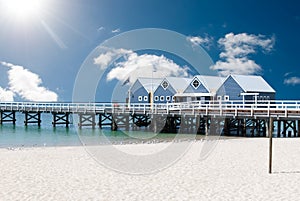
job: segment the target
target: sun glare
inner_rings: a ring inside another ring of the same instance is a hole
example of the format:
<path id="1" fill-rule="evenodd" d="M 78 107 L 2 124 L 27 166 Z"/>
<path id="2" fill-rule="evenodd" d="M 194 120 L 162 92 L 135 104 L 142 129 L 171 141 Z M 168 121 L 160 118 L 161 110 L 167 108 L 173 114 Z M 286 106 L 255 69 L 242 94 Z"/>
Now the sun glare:
<path id="1" fill-rule="evenodd" d="M 23 20 L 29 18 L 36 17 L 40 14 L 42 7 L 41 2 L 43 2 L 43 0 L 2 0 L 1 2 L 3 10 L 10 17 L 15 17 Z"/>

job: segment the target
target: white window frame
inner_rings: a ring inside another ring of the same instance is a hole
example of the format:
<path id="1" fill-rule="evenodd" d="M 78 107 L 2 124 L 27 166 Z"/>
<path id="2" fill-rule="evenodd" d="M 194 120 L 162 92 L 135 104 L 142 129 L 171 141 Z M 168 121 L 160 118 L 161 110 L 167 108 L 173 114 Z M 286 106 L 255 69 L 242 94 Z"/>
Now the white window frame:
<path id="1" fill-rule="evenodd" d="M 222 100 L 222 96 L 217 96 L 217 100 L 220 101 Z"/>
<path id="2" fill-rule="evenodd" d="M 164 96 L 160 96 L 160 101 L 164 101 Z"/>
<path id="3" fill-rule="evenodd" d="M 225 95 L 224 98 L 225 101 L 229 101 L 229 95 Z"/>
<path id="4" fill-rule="evenodd" d="M 171 96 L 173 97 L 171 98 L 173 103 L 175 100 L 175 96 Z"/>
<path id="5" fill-rule="evenodd" d="M 200 88 L 199 87 L 201 84 L 199 80 L 200 79 L 195 78 L 192 82 L 193 83 L 191 83 L 194 89 Z M 196 87 L 194 86 L 194 82 L 197 81 L 198 82 L 198 86 Z"/>
<path id="6" fill-rule="evenodd" d="M 138 100 L 140 103 L 143 99 L 143 97 L 142 96 L 138 96 Z"/>
<path id="7" fill-rule="evenodd" d="M 144 96 L 144 101 L 148 101 L 148 96 Z"/>
<path id="8" fill-rule="evenodd" d="M 159 96 L 155 96 L 154 99 L 154 101 L 159 101 Z"/>
<path id="9" fill-rule="evenodd" d="M 170 96 L 166 96 L 166 100 L 167 102 L 171 101 L 171 97 Z"/>
<path id="10" fill-rule="evenodd" d="M 169 83 L 165 80 L 164 80 L 161 85 L 164 90 L 165 90 L 169 87 Z M 165 87 L 164 88 L 164 83 L 167 83 L 167 86 Z"/>

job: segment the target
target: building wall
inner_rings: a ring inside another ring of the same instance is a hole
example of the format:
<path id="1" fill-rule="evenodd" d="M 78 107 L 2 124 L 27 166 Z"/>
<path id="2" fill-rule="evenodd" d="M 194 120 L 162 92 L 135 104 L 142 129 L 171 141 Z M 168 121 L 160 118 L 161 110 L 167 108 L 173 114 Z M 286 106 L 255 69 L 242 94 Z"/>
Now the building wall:
<path id="1" fill-rule="evenodd" d="M 209 93 L 209 91 L 205 88 L 203 84 L 199 84 L 201 85 L 196 89 L 192 86 L 192 84 L 191 82 L 184 92 L 185 93 Z"/>
<path id="2" fill-rule="evenodd" d="M 239 93 L 243 93 L 244 91 L 232 77 L 230 76 L 221 86 L 217 91 L 216 96 L 216 100 L 218 96 L 222 96 L 222 100 L 224 100 L 224 96 L 229 96 L 229 100 L 243 100 L 243 97 L 239 95 L 241 94 Z"/>
<path id="3" fill-rule="evenodd" d="M 217 91 L 215 99 L 218 99 L 218 96 L 222 96 L 222 100 L 226 99 L 225 98 L 225 96 L 229 96 L 229 100 L 243 100 L 243 96 L 240 95 L 240 93 L 244 93 L 245 92 L 232 77 L 229 77 Z M 259 93 L 258 97 L 256 98 L 259 100 L 274 100 L 275 98 L 275 93 L 262 92 L 252 91 L 248 91 L 248 93 Z M 252 95 L 248 95 L 250 96 L 245 96 L 245 100 L 254 100 L 254 96 Z"/>
<path id="4" fill-rule="evenodd" d="M 176 92 L 173 87 L 172 87 L 169 82 L 169 86 L 165 89 L 160 85 L 159 86 L 154 93 L 154 103 L 167 103 L 167 102 L 171 103 L 173 102 L 172 98 Z M 168 96 L 170 100 L 169 101 L 167 100 Z M 156 97 L 158 97 L 158 101 L 157 99 Z M 162 99 L 163 96 L 163 101 Z"/>
<path id="5" fill-rule="evenodd" d="M 138 80 L 133 84 L 133 85 L 130 90 L 132 91 L 130 91 L 131 97 L 130 102 L 133 103 L 149 103 L 150 99 L 149 101 L 149 95 L 147 91 Z"/>
<path id="6" fill-rule="evenodd" d="M 267 100 L 265 101 L 271 100 L 275 100 L 275 93 L 264 92 L 260 92 L 258 96 L 257 95 L 257 100 L 259 101 L 263 101 Z M 254 97 L 252 96 L 245 96 L 245 100 L 254 100 Z"/>

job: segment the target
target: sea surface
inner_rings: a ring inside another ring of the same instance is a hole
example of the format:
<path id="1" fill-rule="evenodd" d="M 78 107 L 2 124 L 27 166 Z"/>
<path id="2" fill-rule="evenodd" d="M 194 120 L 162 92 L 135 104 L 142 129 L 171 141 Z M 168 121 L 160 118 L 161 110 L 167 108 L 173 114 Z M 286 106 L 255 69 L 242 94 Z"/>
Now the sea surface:
<path id="1" fill-rule="evenodd" d="M 154 143 L 176 139 L 176 134 L 159 134 L 147 131 L 112 131 L 108 128 L 101 129 L 96 127 L 95 129 L 89 128 L 88 127 L 80 129 L 72 124 L 70 124 L 68 129 L 63 125 L 58 125 L 54 128 L 52 125 L 52 114 L 41 114 L 41 126 L 39 127 L 35 124 L 24 125 L 24 114 L 20 113 L 16 113 L 16 126 L 9 122 L 0 125 L 0 148 L 27 147 L 59 146 L 74 146 L 91 145 L 137 143 Z M 192 140 L 195 135 L 186 134 L 181 134 L 179 140 Z"/>
<path id="2" fill-rule="evenodd" d="M 56 146 L 73 146 L 94 145 L 117 144 L 142 143 L 153 143 L 169 141 L 193 140 L 195 139 L 203 139 L 204 135 L 184 134 L 155 133 L 147 131 L 112 131 L 108 128 L 101 129 L 97 127 L 94 129 L 87 127 L 80 129 L 72 123 L 66 129 L 65 125 L 57 125 L 56 129 L 52 125 L 52 115 L 44 113 L 40 116 L 42 121 L 40 127 L 34 124 L 26 126 L 24 124 L 24 114 L 20 113 L 16 113 L 16 125 L 9 123 L 3 123 L 0 127 L 0 148 L 21 147 L 33 147 Z M 273 137 L 277 130 L 277 126 L 275 126 Z"/>

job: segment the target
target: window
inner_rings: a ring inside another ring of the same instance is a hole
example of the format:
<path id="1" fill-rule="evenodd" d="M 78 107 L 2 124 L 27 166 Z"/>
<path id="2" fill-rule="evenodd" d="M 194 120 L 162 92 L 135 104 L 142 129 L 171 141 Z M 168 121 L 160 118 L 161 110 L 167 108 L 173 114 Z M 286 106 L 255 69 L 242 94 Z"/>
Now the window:
<path id="1" fill-rule="evenodd" d="M 142 101 L 142 96 L 138 96 L 138 101 Z"/>
<path id="2" fill-rule="evenodd" d="M 192 83 L 193 87 L 196 89 L 199 87 L 200 83 L 198 79 L 194 79 L 194 81 Z"/>
<path id="3" fill-rule="evenodd" d="M 217 100 L 222 100 L 222 96 L 217 96 Z"/>
<path id="4" fill-rule="evenodd" d="M 164 96 L 160 96 L 160 101 L 164 101 Z"/>
<path id="5" fill-rule="evenodd" d="M 172 102 L 175 102 L 175 96 L 172 96 Z"/>
<path id="6" fill-rule="evenodd" d="M 229 101 L 229 96 L 227 95 L 225 95 L 224 98 L 225 101 Z"/>
<path id="7" fill-rule="evenodd" d="M 170 96 L 166 96 L 166 101 L 170 101 L 171 100 Z"/>
<path id="8" fill-rule="evenodd" d="M 159 97 L 157 96 L 155 96 L 154 100 L 157 101 L 159 101 Z"/>
<path id="9" fill-rule="evenodd" d="M 148 96 L 144 96 L 144 101 L 148 101 Z"/>
<path id="10" fill-rule="evenodd" d="M 162 86 L 164 89 L 168 89 L 166 88 L 170 85 L 169 84 L 167 81 L 163 81 Z"/>

